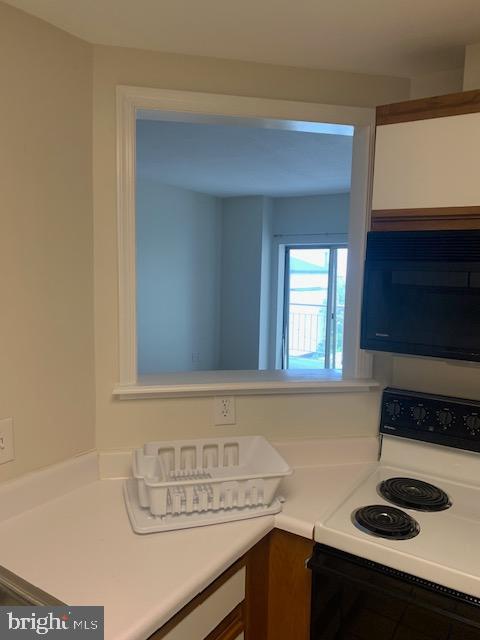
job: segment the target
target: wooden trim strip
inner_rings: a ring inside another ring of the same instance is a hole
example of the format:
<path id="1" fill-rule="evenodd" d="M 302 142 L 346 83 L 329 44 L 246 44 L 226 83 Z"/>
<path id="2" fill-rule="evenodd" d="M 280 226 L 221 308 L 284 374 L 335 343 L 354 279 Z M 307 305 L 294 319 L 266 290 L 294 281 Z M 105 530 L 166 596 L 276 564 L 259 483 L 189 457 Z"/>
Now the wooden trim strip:
<path id="1" fill-rule="evenodd" d="M 386 105 L 378 106 L 376 110 L 376 126 L 382 125 L 413 121 L 459 115 L 474 113 L 480 112 L 480 90 L 469 91 L 407 101 Z"/>
<path id="2" fill-rule="evenodd" d="M 311 571 L 306 567 L 305 562 L 312 554 L 314 541 L 279 529 L 274 529 L 271 535 L 270 542 L 268 586 L 268 640 L 310 640 Z M 262 637 L 253 635 L 254 640 Z"/>
<path id="3" fill-rule="evenodd" d="M 186 617 L 197 607 L 209 597 L 230 578 L 246 565 L 246 558 L 244 556 L 232 565 L 213 582 L 187 604 L 166 623 L 149 637 L 149 640 L 160 640 L 165 637 L 168 633 Z"/>
<path id="4" fill-rule="evenodd" d="M 244 602 L 242 602 L 225 617 L 219 624 L 204 640 L 237 640 L 238 636 L 244 631 Z"/>
<path id="5" fill-rule="evenodd" d="M 246 597 L 245 602 L 246 606 L 245 617 L 245 640 L 265 640 L 269 639 L 268 630 L 269 572 L 270 548 L 272 537 L 272 531 L 262 539 L 248 552 L 246 560 Z"/>
<path id="6" fill-rule="evenodd" d="M 405 209 L 373 210 L 371 218 L 371 231 L 416 230 L 440 230 L 463 229 L 480 229 L 480 206 L 469 206 L 467 207 L 449 207 Z"/>

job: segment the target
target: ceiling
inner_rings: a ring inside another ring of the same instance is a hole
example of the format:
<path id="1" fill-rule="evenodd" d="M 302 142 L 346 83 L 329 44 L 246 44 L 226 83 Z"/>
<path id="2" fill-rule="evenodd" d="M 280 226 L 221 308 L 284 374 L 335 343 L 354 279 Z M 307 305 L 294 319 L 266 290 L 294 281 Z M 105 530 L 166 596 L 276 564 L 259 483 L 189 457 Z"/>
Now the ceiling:
<path id="1" fill-rule="evenodd" d="M 352 135 L 336 135 L 249 127 L 140 120 L 137 124 L 137 176 L 171 185 L 222 197 L 248 195 L 262 195 L 276 197 L 347 192 L 350 188 L 352 145 Z"/>
<path id="2" fill-rule="evenodd" d="M 6 0 L 9 4 L 24 10 L 92 43 L 296 66 L 355 71 L 409 77 L 463 67 L 463 45 L 480 40 L 480 13 L 478 0 L 401 0 L 396 2 L 383 0 L 245 0 L 238 2 L 220 0 L 80 0 Z"/>

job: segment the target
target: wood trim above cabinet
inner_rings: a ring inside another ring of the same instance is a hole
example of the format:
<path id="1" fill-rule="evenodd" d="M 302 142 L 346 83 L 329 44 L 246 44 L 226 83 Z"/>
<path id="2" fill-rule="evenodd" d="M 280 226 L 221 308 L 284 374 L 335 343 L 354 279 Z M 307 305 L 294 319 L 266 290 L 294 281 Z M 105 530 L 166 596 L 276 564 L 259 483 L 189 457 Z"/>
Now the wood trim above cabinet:
<path id="1" fill-rule="evenodd" d="M 473 206 L 469 207 L 449 207 L 406 209 L 373 210 L 371 218 L 371 231 L 406 231 L 429 230 L 455 230 L 480 229 L 480 206 Z"/>
<path id="2" fill-rule="evenodd" d="M 385 125 L 420 120 L 467 114 L 480 112 L 480 90 L 469 91 L 407 101 L 386 105 L 378 106 L 376 110 L 376 125 Z"/>

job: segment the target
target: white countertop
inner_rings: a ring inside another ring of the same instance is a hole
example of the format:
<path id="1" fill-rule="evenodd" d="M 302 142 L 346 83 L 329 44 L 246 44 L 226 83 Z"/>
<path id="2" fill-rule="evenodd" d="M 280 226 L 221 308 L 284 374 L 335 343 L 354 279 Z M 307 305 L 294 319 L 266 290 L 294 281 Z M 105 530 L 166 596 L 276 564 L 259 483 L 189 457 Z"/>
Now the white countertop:
<path id="1" fill-rule="evenodd" d="M 346 495 L 372 470 L 374 464 L 364 463 L 354 464 L 325 465 L 317 467 L 296 468 L 293 475 L 284 481 L 281 487 L 280 492 L 286 499 L 283 509 L 275 518 L 275 526 L 279 528 L 313 540 L 315 525 L 323 521 Z"/>
<path id="2" fill-rule="evenodd" d="M 122 497 L 123 479 L 95 480 L 81 484 L 65 493 L 0 522 L 0 564 L 47 592 L 68 604 L 103 605 L 105 609 L 105 640 L 144 640 L 247 551 L 275 526 L 311 539 L 315 524 L 323 520 L 353 486 L 369 472 L 375 459 L 376 444 L 374 438 L 321 441 L 304 441 L 278 447 L 295 469 L 294 474 L 283 483 L 282 492 L 287 500 L 281 514 L 231 523 L 149 535 L 136 535 L 131 528 Z M 298 466 L 303 461 L 308 465 L 316 466 Z"/>

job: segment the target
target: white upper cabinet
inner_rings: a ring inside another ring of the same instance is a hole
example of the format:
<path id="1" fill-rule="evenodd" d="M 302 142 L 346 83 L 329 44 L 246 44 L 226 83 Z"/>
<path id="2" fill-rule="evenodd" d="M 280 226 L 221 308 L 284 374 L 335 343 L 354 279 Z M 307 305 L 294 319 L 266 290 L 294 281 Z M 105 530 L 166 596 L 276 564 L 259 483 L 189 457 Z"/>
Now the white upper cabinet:
<path id="1" fill-rule="evenodd" d="M 376 126 L 376 137 L 372 210 L 435 208 L 439 207 L 468 207 L 480 205 L 480 113 L 470 113 Z"/>

